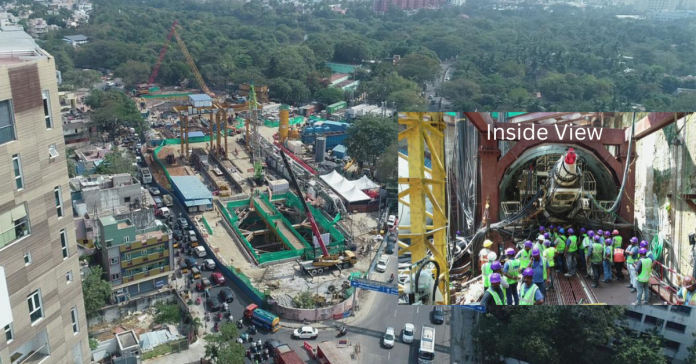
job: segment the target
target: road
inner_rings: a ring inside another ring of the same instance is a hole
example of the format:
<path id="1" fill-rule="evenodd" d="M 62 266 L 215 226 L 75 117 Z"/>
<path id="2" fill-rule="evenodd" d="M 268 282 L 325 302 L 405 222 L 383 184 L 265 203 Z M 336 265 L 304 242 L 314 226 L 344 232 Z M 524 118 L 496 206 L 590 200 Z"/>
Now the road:
<path id="1" fill-rule="evenodd" d="M 442 72 L 434 82 L 430 82 L 426 84 L 426 96 L 428 104 L 428 109 L 430 112 L 447 111 L 451 105 L 447 100 L 440 96 L 436 96 L 436 92 L 442 83 L 446 81 L 451 75 L 453 71 L 452 67 L 453 63 L 451 61 L 441 62 Z"/>

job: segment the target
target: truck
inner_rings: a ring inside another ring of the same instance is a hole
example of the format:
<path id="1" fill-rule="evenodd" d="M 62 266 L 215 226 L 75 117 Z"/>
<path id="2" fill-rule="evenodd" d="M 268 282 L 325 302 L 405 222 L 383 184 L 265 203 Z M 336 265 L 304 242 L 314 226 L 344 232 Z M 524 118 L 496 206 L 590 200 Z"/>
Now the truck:
<path id="1" fill-rule="evenodd" d="M 316 358 L 323 364 L 348 364 L 352 362 L 349 354 L 345 352 L 338 349 L 332 341 L 328 341 L 318 344 Z"/>
<path id="2" fill-rule="evenodd" d="M 304 362 L 297 353 L 286 344 L 283 344 L 278 346 L 274 349 L 275 353 L 275 364 L 304 364 Z"/>
<path id="3" fill-rule="evenodd" d="M 280 318 L 264 310 L 259 308 L 256 304 L 250 304 L 245 308 L 244 313 L 244 318 L 251 321 L 252 323 L 265 329 L 271 332 L 277 332 L 280 328 Z"/>
<path id="4" fill-rule="evenodd" d="M 418 364 L 430 364 L 434 363 L 435 351 L 435 328 L 428 326 L 422 326 L 420 345 L 418 356 Z"/>
<path id="5" fill-rule="evenodd" d="M 144 184 L 148 184 L 152 183 L 152 176 L 150 172 L 149 168 L 141 168 L 140 171 L 142 179 L 142 183 Z"/>

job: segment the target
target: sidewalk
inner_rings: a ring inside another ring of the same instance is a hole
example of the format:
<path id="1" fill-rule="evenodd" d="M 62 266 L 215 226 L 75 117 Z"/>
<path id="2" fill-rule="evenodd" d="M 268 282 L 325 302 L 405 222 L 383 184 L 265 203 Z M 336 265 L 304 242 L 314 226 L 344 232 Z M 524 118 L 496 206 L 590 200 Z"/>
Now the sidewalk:
<path id="1" fill-rule="evenodd" d="M 467 311 L 462 309 L 453 309 L 451 327 L 452 333 L 451 358 L 451 362 L 454 364 L 475 364 L 473 353 L 474 351 L 472 332 L 474 325 L 473 317 L 475 313 L 471 311 Z"/>

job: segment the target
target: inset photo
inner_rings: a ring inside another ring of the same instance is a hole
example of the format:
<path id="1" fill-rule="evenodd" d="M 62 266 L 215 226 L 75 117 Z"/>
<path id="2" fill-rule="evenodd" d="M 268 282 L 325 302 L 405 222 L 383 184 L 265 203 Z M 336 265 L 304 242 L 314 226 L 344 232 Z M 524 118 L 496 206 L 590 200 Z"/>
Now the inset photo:
<path id="1" fill-rule="evenodd" d="M 437 199 L 433 206 L 411 204 L 411 218 L 413 222 L 416 206 L 426 219 L 434 219 L 425 231 L 437 231 L 427 238 L 423 246 L 444 247 L 430 255 L 449 274 L 445 279 L 430 275 L 420 276 L 420 281 L 448 282 L 450 304 L 486 306 L 482 310 L 503 305 L 695 305 L 694 257 L 696 210 L 696 119 L 692 113 L 513 112 L 463 113 L 454 126 L 452 151 L 441 158 L 432 158 L 432 177 L 427 176 L 410 184 L 411 191 L 415 184 Z M 444 164 L 444 171 L 436 177 L 435 162 Z M 447 235 L 443 240 L 432 239 L 440 232 Z M 447 176 L 443 186 L 438 176 Z M 441 253 L 445 261 L 437 261 Z"/>
<path id="2" fill-rule="evenodd" d="M 448 137 L 453 135 L 455 123 L 458 118 L 457 113 L 399 113 L 399 160 L 398 165 L 399 199 L 397 220 L 399 229 L 398 262 L 399 304 L 450 305 L 449 280 L 449 271 L 451 259 L 450 240 L 448 230 L 449 208 L 447 188 L 447 167 L 452 144 Z"/>

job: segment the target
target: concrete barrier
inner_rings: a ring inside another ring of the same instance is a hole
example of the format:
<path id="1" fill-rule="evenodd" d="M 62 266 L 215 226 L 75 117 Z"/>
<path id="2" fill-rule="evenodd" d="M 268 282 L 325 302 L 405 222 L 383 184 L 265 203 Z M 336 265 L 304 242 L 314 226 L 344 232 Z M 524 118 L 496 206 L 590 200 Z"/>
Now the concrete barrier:
<path id="1" fill-rule="evenodd" d="M 280 306 L 281 305 L 273 305 L 271 311 L 283 319 L 297 321 L 301 321 L 305 320 L 310 321 L 321 321 L 334 319 L 338 320 L 352 315 L 353 307 L 353 295 L 347 299 L 333 306 L 314 309 L 304 309 Z M 356 296 L 355 304 L 357 305 L 357 298 Z"/>

